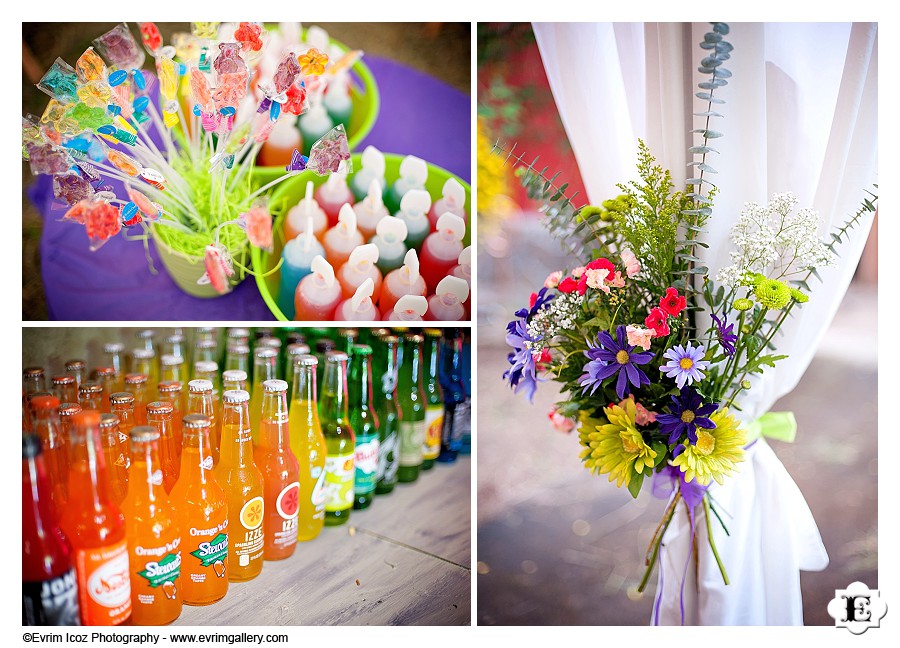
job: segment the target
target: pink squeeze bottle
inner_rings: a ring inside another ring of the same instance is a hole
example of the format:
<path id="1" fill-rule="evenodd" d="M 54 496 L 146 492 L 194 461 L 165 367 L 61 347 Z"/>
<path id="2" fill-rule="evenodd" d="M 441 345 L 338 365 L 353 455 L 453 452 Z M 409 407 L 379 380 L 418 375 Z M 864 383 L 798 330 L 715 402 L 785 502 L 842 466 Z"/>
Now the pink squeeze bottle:
<path id="1" fill-rule="evenodd" d="M 464 208 L 465 202 L 465 190 L 462 184 L 454 178 L 448 178 L 442 189 L 442 198 L 435 201 L 430 210 L 428 215 L 432 230 L 437 229 L 437 221 L 441 215 L 448 212 L 456 215 L 463 219 L 464 223 L 467 219 L 467 215 Z"/>
<path id="2" fill-rule="evenodd" d="M 298 285 L 295 295 L 295 320 L 300 321 L 322 321 L 331 320 L 335 310 L 341 300 L 342 293 L 340 286 L 335 277 L 332 266 L 321 256 L 316 256 L 311 263 L 312 273 L 303 278 Z"/>
<path id="3" fill-rule="evenodd" d="M 353 250 L 366 242 L 357 227 L 356 214 L 350 204 L 345 204 L 340 211 L 337 224 L 326 232 L 322 239 L 322 243 L 328 260 L 331 265 L 339 270 L 348 260 Z"/>
<path id="4" fill-rule="evenodd" d="M 349 259 L 338 271 L 337 276 L 342 288 L 344 298 L 348 299 L 353 296 L 359 286 L 368 279 L 373 280 L 373 289 L 376 294 L 381 292 L 382 275 L 376 264 L 379 257 L 379 251 L 377 246 L 370 243 L 358 247 L 351 252 Z"/>
<path id="5" fill-rule="evenodd" d="M 426 190 L 410 189 L 403 197 L 400 202 L 400 209 L 395 216 L 406 223 L 407 231 L 406 244 L 411 248 L 419 249 L 430 231 L 430 224 L 428 220 L 427 213 L 431 204 L 431 198 Z"/>
<path id="6" fill-rule="evenodd" d="M 359 287 L 351 298 L 343 301 L 336 309 L 334 319 L 340 321 L 376 321 L 380 319 L 381 315 L 371 299 L 374 289 L 374 283 L 371 278 L 367 278 Z"/>
<path id="7" fill-rule="evenodd" d="M 419 262 L 415 250 L 411 249 L 406 254 L 403 266 L 390 272 L 385 276 L 382 286 L 378 306 L 382 313 L 390 313 L 397 301 L 404 295 L 416 295 L 424 298 L 426 294 L 426 285 L 419 273 Z"/>
<path id="8" fill-rule="evenodd" d="M 329 174 L 327 181 L 318 187 L 315 193 L 315 197 L 319 205 L 326 214 L 329 226 L 333 226 L 337 224 L 340 208 L 345 204 L 353 202 L 354 198 L 352 193 L 347 183 L 346 173 L 342 172 Z"/>
<path id="9" fill-rule="evenodd" d="M 469 292 L 468 284 L 464 280 L 457 277 L 447 276 L 438 283 L 435 294 L 428 299 L 428 308 L 426 319 L 432 321 L 459 321 L 465 319 L 466 315 L 463 304 L 467 300 Z"/>
<path id="10" fill-rule="evenodd" d="M 305 197 L 299 201 L 297 205 L 291 208 L 286 217 L 284 225 L 285 240 L 286 242 L 298 236 L 306 230 L 309 216 L 313 218 L 313 233 L 320 241 L 328 226 L 327 216 L 313 196 L 314 186 L 310 180 L 306 185 Z"/>
<path id="11" fill-rule="evenodd" d="M 368 194 L 365 198 L 356 203 L 353 208 L 357 216 L 357 226 L 362 234 L 367 240 L 375 234 L 378 222 L 385 217 L 390 215 L 383 202 L 381 188 L 376 178 L 372 179 L 369 187 Z"/>
<path id="12" fill-rule="evenodd" d="M 422 246 L 420 257 L 421 273 L 426 283 L 429 294 L 434 293 L 438 282 L 449 274 L 450 270 L 456 265 L 460 254 L 464 248 L 462 241 L 465 234 L 465 222 L 459 217 L 450 213 L 445 213 L 438 220 L 438 229 L 428 236 Z"/>
<path id="13" fill-rule="evenodd" d="M 471 293 L 471 246 L 467 246 L 460 254 L 457 265 L 450 271 L 450 275 L 465 279 Z M 471 319 L 470 308 L 471 300 L 465 302 L 466 319 Z"/>
<path id="14" fill-rule="evenodd" d="M 413 295 L 403 295 L 394 306 L 392 311 L 387 319 L 389 321 L 423 321 L 422 317 L 426 312 L 428 308 L 428 304 L 425 297 Z"/>

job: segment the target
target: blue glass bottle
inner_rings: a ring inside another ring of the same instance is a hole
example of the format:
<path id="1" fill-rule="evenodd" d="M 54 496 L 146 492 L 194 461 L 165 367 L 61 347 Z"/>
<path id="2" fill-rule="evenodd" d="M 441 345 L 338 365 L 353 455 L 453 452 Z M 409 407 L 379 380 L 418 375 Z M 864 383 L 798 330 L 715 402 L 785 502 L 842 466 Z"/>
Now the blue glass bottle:
<path id="1" fill-rule="evenodd" d="M 463 446 L 463 436 L 470 433 L 470 400 L 465 388 L 464 371 L 463 337 L 461 329 L 454 328 L 445 330 L 440 357 L 439 378 L 444 396 L 444 413 L 440 455 L 436 461 L 447 463 L 455 461 Z"/>

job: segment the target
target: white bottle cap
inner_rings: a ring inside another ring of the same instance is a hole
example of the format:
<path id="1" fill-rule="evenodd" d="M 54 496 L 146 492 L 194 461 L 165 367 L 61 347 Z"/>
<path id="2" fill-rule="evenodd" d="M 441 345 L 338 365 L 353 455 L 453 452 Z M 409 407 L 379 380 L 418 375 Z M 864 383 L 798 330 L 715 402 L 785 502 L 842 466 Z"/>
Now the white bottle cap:
<path id="1" fill-rule="evenodd" d="M 462 184 L 457 179 L 450 177 L 445 183 L 442 189 L 442 195 L 444 199 L 454 206 L 458 205 L 461 209 L 465 202 L 465 190 Z"/>
<path id="2" fill-rule="evenodd" d="M 333 285 L 335 278 L 333 267 L 329 264 L 323 256 L 319 255 L 313 258 L 310 268 L 313 273 L 321 277 L 327 288 L 329 288 Z"/>
<path id="3" fill-rule="evenodd" d="M 458 264 L 464 266 L 471 266 L 471 246 L 466 246 L 461 252 L 458 258 Z"/>
<path id="4" fill-rule="evenodd" d="M 446 212 L 437 219 L 437 231 L 450 235 L 454 240 L 461 241 L 465 235 L 465 223 L 462 218 L 450 212 Z"/>
<path id="5" fill-rule="evenodd" d="M 411 248 L 407 252 L 404 258 L 404 262 L 403 266 L 406 270 L 409 277 L 409 283 L 412 284 L 418 280 L 419 276 L 419 262 L 415 249 Z"/>
<path id="6" fill-rule="evenodd" d="M 406 224 L 402 219 L 392 216 L 384 216 L 376 225 L 376 235 L 387 242 L 402 242 L 406 240 L 408 233 L 408 229 Z"/>
<path id="7" fill-rule="evenodd" d="M 351 300 L 351 305 L 354 312 L 361 311 L 360 307 L 364 301 L 368 299 L 371 301 L 371 297 L 374 291 L 374 282 L 371 278 L 367 278 L 356 290 Z"/>
<path id="8" fill-rule="evenodd" d="M 385 159 L 383 153 L 373 146 L 369 145 L 364 150 L 361 156 L 363 170 L 368 171 L 378 177 L 384 176 L 385 170 Z"/>
<path id="9" fill-rule="evenodd" d="M 400 210 L 407 215 L 423 215 L 431 208 L 431 198 L 429 193 L 423 190 L 413 189 L 405 193 L 400 202 Z"/>
<path id="10" fill-rule="evenodd" d="M 460 303 L 466 302 L 469 292 L 469 288 L 467 282 L 463 279 L 453 276 L 446 276 L 437 285 L 435 292 L 438 295 L 450 294 L 456 297 Z"/>
<path id="11" fill-rule="evenodd" d="M 378 211 L 383 207 L 382 188 L 380 183 L 377 178 L 373 178 L 370 184 L 365 202 L 368 209 L 372 212 Z"/>
<path id="12" fill-rule="evenodd" d="M 311 48 L 313 47 L 327 53 L 329 45 L 329 37 L 327 32 L 319 26 L 312 26 L 308 28 L 306 36 L 306 42 Z"/>
<path id="13" fill-rule="evenodd" d="M 345 235 L 349 235 L 356 231 L 357 227 L 357 219 L 356 214 L 352 207 L 349 203 L 345 203 L 340 209 L 338 217 L 338 226 Z"/>
<path id="14" fill-rule="evenodd" d="M 417 157 L 411 155 L 406 157 L 401 161 L 400 168 L 400 174 L 401 178 L 418 185 L 423 185 L 427 179 L 428 173 L 427 165 L 425 161 Z"/>
<path id="15" fill-rule="evenodd" d="M 349 257 L 348 262 L 353 268 L 365 262 L 373 264 L 377 262 L 379 258 L 379 252 L 378 247 L 374 244 L 371 243 L 358 246 L 352 251 Z"/>
<path id="16" fill-rule="evenodd" d="M 428 306 L 426 297 L 415 295 L 404 295 L 399 298 L 394 307 L 394 313 L 402 319 L 409 319 L 410 314 L 414 313 L 420 318 L 427 312 Z"/>

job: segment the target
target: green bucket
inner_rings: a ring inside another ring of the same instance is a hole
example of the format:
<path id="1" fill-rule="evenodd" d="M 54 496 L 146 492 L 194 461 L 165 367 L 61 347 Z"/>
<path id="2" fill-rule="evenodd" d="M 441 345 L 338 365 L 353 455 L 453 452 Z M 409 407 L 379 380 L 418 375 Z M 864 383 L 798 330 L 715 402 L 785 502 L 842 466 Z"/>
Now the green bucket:
<path id="1" fill-rule="evenodd" d="M 157 224 L 151 224 L 150 232 L 156 246 L 157 251 L 164 266 L 178 287 L 189 295 L 200 298 L 213 298 L 222 296 L 209 284 L 198 284 L 197 280 L 205 273 L 204 257 L 189 256 L 168 246 L 156 233 Z M 241 265 L 247 268 L 249 245 L 245 245 L 233 258 Z M 245 279 L 246 275 L 240 268 L 235 267 L 235 274 L 227 280 L 234 287 Z"/>
<path id="2" fill-rule="evenodd" d="M 271 272 L 279 262 L 284 245 L 284 237 L 283 226 L 286 213 L 304 197 L 307 182 L 311 180 L 316 187 L 325 183 L 327 177 L 317 175 L 310 171 L 304 171 L 281 184 L 272 194 L 269 201 L 270 210 L 275 217 L 273 228 L 273 236 L 274 248 L 272 254 L 251 246 L 251 257 L 256 275 L 255 279 L 261 295 L 274 316 L 281 321 L 289 321 L 277 304 L 280 276 L 279 272 Z M 463 241 L 465 245 L 470 245 L 472 216 L 471 203 L 471 190 L 470 185 L 443 168 L 428 163 L 428 176 L 425 187 L 431 196 L 433 202 L 441 198 L 444 184 L 451 177 L 455 178 L 463 185 L 466 195 L 465 210 L 468 215 L 466 233 Z M 396 154 L 385 153 L 385 178 L 389 185 L 398 179 L 400 165 L 405 156 Z M 355 170 L 361 169 L 361 155 L 357 153 L 350 156 Z"/>

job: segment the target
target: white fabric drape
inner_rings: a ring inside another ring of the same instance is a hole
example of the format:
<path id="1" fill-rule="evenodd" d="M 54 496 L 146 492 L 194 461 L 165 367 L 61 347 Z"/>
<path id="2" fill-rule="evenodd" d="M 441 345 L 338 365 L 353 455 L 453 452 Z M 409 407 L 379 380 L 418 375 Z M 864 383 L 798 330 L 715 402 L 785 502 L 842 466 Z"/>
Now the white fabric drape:
<path id="1" fill-rule="evenodd" d="M 710 125 L 725 134 L 712 145 L 722 153 L 707 160 L 719 173 L 709 178 L 720 188 L 705 239 L 711 248 L 700 251 L 713 276 L 729 262 L 729 232 L 746 200 L 766 204 L 773 193 L 791 191 L 799 198 L 799 207 L 815 207 L 824 222 L 820 234 L 825 237 L 852 214 L 877 178 L 877 24 L 755 24 L 731 24 L 732 58 L 724 65 L 734 73 L 728 85 L 715 92 L 726 104 L 713 108 L 724 115 Z M 556 104 L 573 147 L 590 200 L 595 203 L 618 194 L 615 184 L 635 177 L 636 143 L 640 136 L 680 187 L 687 174 L 689 130 L 704 125 L 690 113 L 706 110 L 705 103 L 693 97 L 704 77 L 697 71 L 706 24 L 551 24 L 533 25 Z M 729 517 L 730 538 L 714 523 L 715 540 L 732 583 L 725 587 L 707 544 L 704 527 L 698 534 L 700 589 L 690 566 L 684 589 L 685 623 L 710 625 L 803 623 L 798 570 L 821 570 L 829 561 L 807 503 L 769 446 L 762 439 L 751 448 L 739 474 L 709 491 Z M 791 355 L 757 379 L 741 405 L 746 422 L 766 413 L 777 399 L 791 391 L 804 373 L 852 278 L 872 221 L 868 216 L 839 249 L 840 265 L 820 271 L 824 284 L 811 280 L 811 299 L 789 319 L 777 341 L 779 352 Z M 682 575 L 690 546 L 690 523 L 682 507 L 665 536 L 661 555 L 659 623 L 680 624 Z"/>

